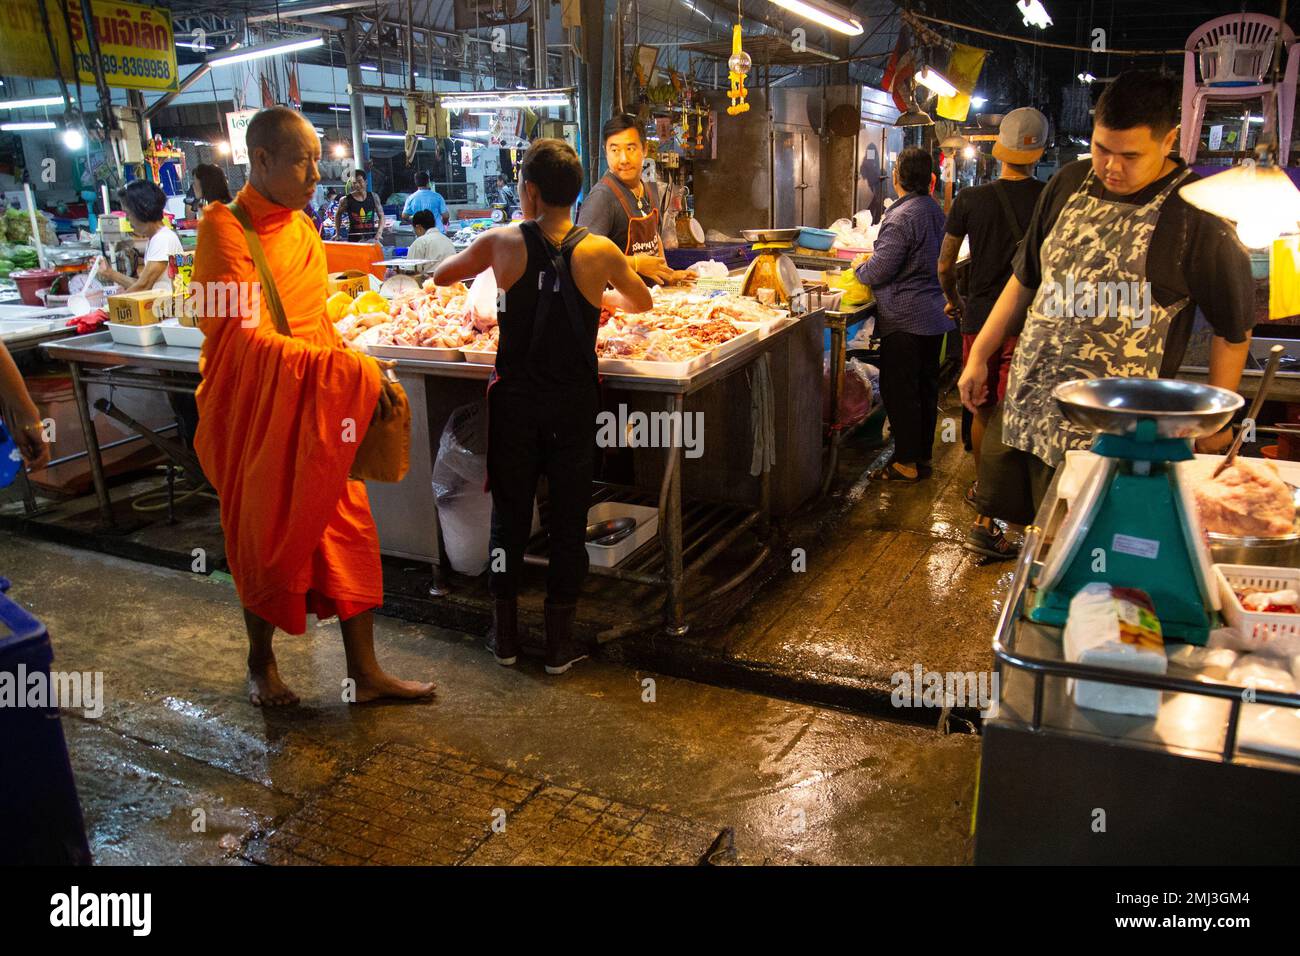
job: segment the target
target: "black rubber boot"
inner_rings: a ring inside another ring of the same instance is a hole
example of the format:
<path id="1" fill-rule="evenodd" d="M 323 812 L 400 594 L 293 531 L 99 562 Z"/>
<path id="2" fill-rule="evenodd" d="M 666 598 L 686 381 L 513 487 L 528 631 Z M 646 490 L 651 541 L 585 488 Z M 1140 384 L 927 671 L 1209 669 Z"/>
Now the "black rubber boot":
<path id="1" fill-rule="evenodd" d="M 589 656 L 584 648 L 574 641 L 572 634 L 576 613 L 576 604 L 553 604 L 547 600 L 544 606 L 544 619 L 546 638 L 546 648 L 545 669 L 548 674 L 556 675 L 566 672 L 575 663 Z"/>
<path id="2" fill-rule="evenodd" d="M 487 646 L 493 653 L 498 663 L 506 667 L 516 663 L 519 652 L 517 613 L 517 599 L 494 599 L 493 610 L 493 623 L 488 635 Z"/>

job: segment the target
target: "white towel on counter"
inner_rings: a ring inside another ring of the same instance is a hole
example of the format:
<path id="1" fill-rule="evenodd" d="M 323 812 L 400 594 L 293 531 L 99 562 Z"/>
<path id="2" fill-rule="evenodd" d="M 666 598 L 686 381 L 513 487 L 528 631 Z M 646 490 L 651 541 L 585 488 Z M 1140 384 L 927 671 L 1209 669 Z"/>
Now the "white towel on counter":
<path id="1" fill-rule="evenodd" d="M 747 375 L 751 391 L 751 420 L 753 435 L 753 450 L 751 459 L 750 474 L 755 477 L 770 470 L 775 463 L 775 450 L 776 444 L 774 410 L 775 398 L 770 372 L 770 356 L 765 353 L 753 365 Z"/>

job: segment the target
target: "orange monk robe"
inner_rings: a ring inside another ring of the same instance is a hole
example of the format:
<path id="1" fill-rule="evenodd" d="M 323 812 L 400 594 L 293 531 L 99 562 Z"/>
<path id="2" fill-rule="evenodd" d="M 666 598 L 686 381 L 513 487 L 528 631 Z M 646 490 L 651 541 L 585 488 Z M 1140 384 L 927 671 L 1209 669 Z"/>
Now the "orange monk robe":
<path id="1" fill-rule="evenodd" d="M 321 619 L 336 614 L 344 620 L 382 603 L 382 578 L 377 536 L 364 484 L 347 477 L 377 403 L 382 378 L 375 361 L 347 348 L 326 315 L 327 270 L 320 236 L 304 213 L 274 204 L 246 184 L 236 200 L 248 212 L 264 248 L 294 337 L 277 334 L 269 306 L 260 302 L 257 274 L 241 225 L 223 204 L 209 205 L 201 222 L 192 279 L 205 302 L 200 324 L 205 336 L 200 362 L 202 382 L 195 394 L 201 418 L 194 444 L 203 469 L 218 494 L 228 562 L 243 606 L 288 633 L 304 633 L 308 611 Z"/>

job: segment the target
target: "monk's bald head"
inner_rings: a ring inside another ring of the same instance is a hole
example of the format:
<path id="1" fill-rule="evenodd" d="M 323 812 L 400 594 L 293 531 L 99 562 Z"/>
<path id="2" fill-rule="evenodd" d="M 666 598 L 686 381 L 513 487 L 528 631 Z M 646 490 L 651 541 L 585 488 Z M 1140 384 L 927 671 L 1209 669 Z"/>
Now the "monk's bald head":
<path id="1" fill-rule="evenodd" d="M 247 129 L 246 136 L 250 167 L 250 184 L 267 198 L 287 208 L 301 209 L 311 200 L 320 177 L 317 166 L 320 156 L 320 142 L 313 125 L 299 113 L 285 107 L 273 107 L 261 111 L 254 116 Z"/>

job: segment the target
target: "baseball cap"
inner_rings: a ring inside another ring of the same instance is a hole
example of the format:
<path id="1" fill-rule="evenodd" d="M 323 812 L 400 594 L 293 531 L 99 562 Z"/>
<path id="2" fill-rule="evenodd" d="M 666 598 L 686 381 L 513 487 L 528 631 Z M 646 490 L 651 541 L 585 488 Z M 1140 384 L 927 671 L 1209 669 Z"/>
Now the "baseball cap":
<path id="1" fill-rule="evenodd" d="M 1026 164 L 1038 161 L 1047 144 L 1049 128 L 1048 119 L 1038 110 L 1030 107 L 1014 109 L 1004 117 L 999 126 L 999 133 L 992 150 L 994 156 L 1002 161 L 1017 164 Z"/>

